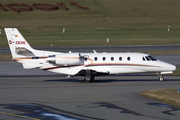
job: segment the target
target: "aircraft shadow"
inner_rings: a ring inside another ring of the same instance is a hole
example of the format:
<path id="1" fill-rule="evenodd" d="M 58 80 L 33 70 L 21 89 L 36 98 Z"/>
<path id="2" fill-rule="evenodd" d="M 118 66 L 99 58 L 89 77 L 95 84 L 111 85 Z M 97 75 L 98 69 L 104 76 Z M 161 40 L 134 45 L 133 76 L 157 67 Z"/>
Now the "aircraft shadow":
<path id="1" fill-rule="evenodd" d="M 157 75 L 138 74 L 125 74 L 121 75 L 112 75 L 99 77 L 96 77 L 94 81 L 89 83 L 100 83 L 117 82 L 148 82 L 152 81 L 151 82 L 155 81 L 159 82 L 158 77 Z M 42 81 L 46 82 L 81 82 L 85 83 L 83 79 L 85 78 L 81 77 L 67 78 L 66 77 L 65 75 L 25 75 L 21 76 L 15 75 L 11 76 L 3 75 L 5 76 L 0 76 L 0 78 L 24 78 L 22 77 L 27 78 L 27 77 L 30 78 L 41 78 L 47 79 Z M 172 79 L 170 78 L 166 78 L 166 76 L 164 76 L 165 80 L 162 82 L 175 81 L 180 81 L 180 79 L 176 78 L 175 79 L 173 75 L 172 77 L 171 75 Z M 149 77 L 153 77 L 154 78 L 149 78 Z M 144 78 L 145 76 L 147 78 Z M 114 78 L 112 77 L 114 76 Z M 143 78 L 141 78 L 142 76 Z M 122 77 L 124 78 L 121 78 Z"/>
<path id="2" fill-rule="evenodd" d="M 116 82 L 148 82 L 152 81 L 152 82 L 154 81 L 159 82 L 158 77 L 157 75 L 143 74 L 124 74 L 122 75 L 111 75 L 99 77 L 96 77 L 94 81 L 89 83 L 101 83 Z M 83 77 L 66 78 L 63 77 L 65 76 L 61 76 L 61 79 L 54 79 L 48 80 L 44 80 L 44 82 L 82 82 L 84 83 Z M 173 75 L 172 78 L 173 79 L 168 78 L 167 79 L 165 74 L 164 76 L 165 80 L 162 82 L 175 81 L 180 81 L 180 79 L 177 78 L 173 78 Z M 149 78 L 149 77 L 153 77 L 154 78 Z M 127 78 L 124 78 L 125 76 Z M 144 78 L 144 77 L 148 77 L 146 78 Z M 114 76 L 114 78 L 112 77 Z M 123 78 L 121 78 L 122 76 Z M 132 78 L 133 76 L 133 80 Z M 142 77 L 143 77 L 142 79 L 141 77 Z M 138 78 L 135 78 L 136 77 Z"/>
<path id="3" fill-rule="evenodd" d="M 159 82 L 159 80 L 157 79 L 142 79 L 144 80 L 135 79 L 131 80 L 133 79 L 107 79 L 101 80 L 97 79 L 92 82 L 89 83 L 103 83 L 118 82 Z M 81 82 L 85 83 L 83 79 L 81 80 L 77 79 L 73 78 L 75 79 L 56 79 L 52 80 L 54 79 L 48 80 L 44 80 L 44 82 Z M 179 81 L 180 83 L 180 79 L 167 79 L 162 82 L 175 81 Z"/>

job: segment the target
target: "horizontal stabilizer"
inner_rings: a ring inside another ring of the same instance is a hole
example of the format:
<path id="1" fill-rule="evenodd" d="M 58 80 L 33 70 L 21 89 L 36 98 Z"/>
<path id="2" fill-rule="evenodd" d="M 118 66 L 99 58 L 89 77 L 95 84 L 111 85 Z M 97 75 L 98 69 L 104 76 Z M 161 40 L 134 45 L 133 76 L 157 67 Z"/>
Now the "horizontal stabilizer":
<path id="1" fill-rule="evenodd" d="M 16 52 L 18 55 L 29 56 L 34 56 L 36 55 L 31 52 L 31 51 L 24 47 L 16 47 Z"/>
<path id="2" fill-rule="evenodd" d="M 44 65 L 43 64 L 43 63 L 39 61 L 31 61 L 33 60 L 30 61 L 22 62 L 24 70 L 25 69 L 38 68 Z"/>

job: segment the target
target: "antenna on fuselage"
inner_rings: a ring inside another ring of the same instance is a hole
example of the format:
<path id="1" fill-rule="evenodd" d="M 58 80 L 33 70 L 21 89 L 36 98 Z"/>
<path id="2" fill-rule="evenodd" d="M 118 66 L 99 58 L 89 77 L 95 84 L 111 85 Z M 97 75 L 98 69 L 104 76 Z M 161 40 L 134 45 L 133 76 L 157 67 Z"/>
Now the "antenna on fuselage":
<path id="1" fill-rule="evenodd" d="M 93 51 L 94 53 L 98 53 L 94 50 Z"/>

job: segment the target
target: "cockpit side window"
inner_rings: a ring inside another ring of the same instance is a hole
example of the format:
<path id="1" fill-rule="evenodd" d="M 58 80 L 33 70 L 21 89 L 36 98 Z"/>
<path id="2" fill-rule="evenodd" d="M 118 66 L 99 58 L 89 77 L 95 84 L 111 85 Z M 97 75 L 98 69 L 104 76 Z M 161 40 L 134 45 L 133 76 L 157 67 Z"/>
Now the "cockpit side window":
<path id="1" fill-rule="evenodd" d="M 151 56 L 145 56 L 146 60 L 149 61 L 157 61 L 157 59 Z"/>
<path id="2" fill-rule="evenodd" d="M 145 61 L 145 58 L 143 56 L 142 60 Z"/>
<path id="3" fill-rule="evenodd" d="M 145 57 L 147 61 L 151 61 L 151 59 L 147 56 Z"/>

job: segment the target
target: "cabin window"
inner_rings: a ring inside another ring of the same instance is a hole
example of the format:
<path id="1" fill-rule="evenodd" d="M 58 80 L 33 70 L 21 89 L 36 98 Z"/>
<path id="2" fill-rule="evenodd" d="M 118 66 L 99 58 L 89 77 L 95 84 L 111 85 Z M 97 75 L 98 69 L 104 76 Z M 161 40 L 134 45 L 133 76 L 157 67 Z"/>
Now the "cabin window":
<path id="1" fill-rule="evenodd" d="M 114 61 L 114 57 L 111 57 L 111 61 Z"/>
<path id="2" fill-rule="evenodd" d="M 96 57 L 93 59 L 96 61 L 99 59 Z"/>
<path id="3" fill-rule="evenodd" d="M 84 58 L 85 61 L 87 61 L 87 58 Z"/>
<path id="4" fill-rule="evenodd" d="M 106 57 L 103 57 L 103 61 L 107 60 L 106 59 Z"/>
<path id="5" fill-rule="evenodd" d="M 119 57 L 119 61 L 122 61 L 122 57 Z"/>
<path id="6" fill-rule="evenodd" d="M 130 57 L 127 57 L 127 60 L 130 61 Z"/>

